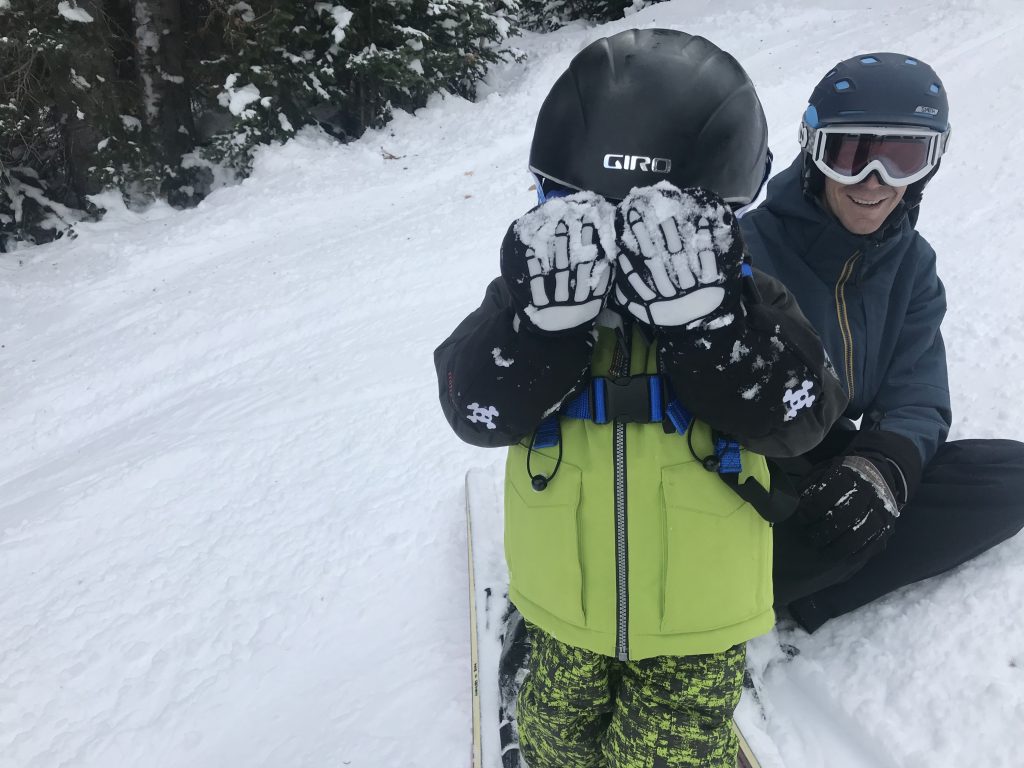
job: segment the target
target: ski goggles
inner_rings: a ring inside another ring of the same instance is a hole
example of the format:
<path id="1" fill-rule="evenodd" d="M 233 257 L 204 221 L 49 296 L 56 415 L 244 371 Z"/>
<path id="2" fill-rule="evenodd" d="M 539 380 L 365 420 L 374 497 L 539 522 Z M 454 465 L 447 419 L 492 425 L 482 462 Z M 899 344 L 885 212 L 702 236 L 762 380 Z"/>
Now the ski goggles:
<path id="1" fill-rule="evenodd" d="M 555 198 L 566 197 L 580 191 L 543 176 L 538 173 L 533 172 L 539 204 Z"/>
<path id="2" fill-rule="evenodd" d="M 898 187 L 906 186 L 926 177 L 938 164 L 947 147 L 950 134 L 949 128 L 940 133 L 926 128 L 890 126 L 856 126 L 844 125 L 813 128 L 802 122 L 799 137 L 801 146 L 810 156 L 815 166 L 826 176 L 844 185 L 857 184 L 875 171 L 887 185 Z"/>

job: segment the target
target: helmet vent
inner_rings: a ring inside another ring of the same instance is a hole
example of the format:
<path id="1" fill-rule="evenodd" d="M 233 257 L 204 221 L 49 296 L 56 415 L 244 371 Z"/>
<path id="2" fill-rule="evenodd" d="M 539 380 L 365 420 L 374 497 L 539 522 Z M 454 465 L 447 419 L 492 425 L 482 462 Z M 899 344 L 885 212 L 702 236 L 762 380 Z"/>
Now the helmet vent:
<path id="1" fill-rule="evenodd" d="M 939 84 L 933 82 L 930 86 L 929 91 L 933 94 L 937 94 L 941 91 Z"/>
<path id="2" fill-rule="evenodd" d="M 840 92 L 847 91 L 852 89 L 852 85 L 851 81 L 847 79 L 843 79 L 836 82 L 834 86 L 835 90 Z"/>
<path id="3" fill-rule="evenodd" d="M 904 64 L 908 65 L 912 65 L 916 66 L 919 62 L 915 59 L 911 58 L 906 58 L 904 62 Z"/>
<path id="4" fill-rule="evenodd" d="M 871 65 L 880 63 L 876 57 L 872 56 L 866 56 L 861 59 L 860 63 L 864 65 Z"/>

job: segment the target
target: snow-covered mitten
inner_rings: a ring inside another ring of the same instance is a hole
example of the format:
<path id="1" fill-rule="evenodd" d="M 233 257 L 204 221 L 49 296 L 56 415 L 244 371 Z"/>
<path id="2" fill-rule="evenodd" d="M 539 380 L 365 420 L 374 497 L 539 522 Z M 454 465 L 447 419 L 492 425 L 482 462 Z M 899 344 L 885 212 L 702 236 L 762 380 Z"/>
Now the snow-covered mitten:
<path id="1" fill-rule="evenodd" d="M 582 192 L 567 197 L 551 199 L 522 216 L 509 227 L 501 247 L 501 273 L 515 303 L 520 322 L 541 333 L 556 334 L 575 329 L 591 327 L 604 305 L 614 271 L 612 255 L 614 251 L 613 206 L 593 193 Z"/>
<path id="2" fill-rule="evenodd" d="M 834 460 L 819 468 L 803 486 L 797 512 L 812 543 L 830 559 L 839 560 L 857 556 L 870 556 L 881 550 L 892 532 L 894 522 L 899 515 L 896 499 L 881 473 L 871 460 L 859 455 L 848 455 Z"/>
<path id="3" fill-rule="evenodd" d="M 693 324 L 704 325 L 737 311 L 740 298 L 740 279 L 745 250 L 736 219 L 726 203 L 714 193 L 700 188 L 677 189 L 666 181 L 654 186 L 634 189 L 617 207 L 615 224 L 619 267 L 615 289 L 616 301 L 644 323 L 663 328 L 679 328 Z"/>

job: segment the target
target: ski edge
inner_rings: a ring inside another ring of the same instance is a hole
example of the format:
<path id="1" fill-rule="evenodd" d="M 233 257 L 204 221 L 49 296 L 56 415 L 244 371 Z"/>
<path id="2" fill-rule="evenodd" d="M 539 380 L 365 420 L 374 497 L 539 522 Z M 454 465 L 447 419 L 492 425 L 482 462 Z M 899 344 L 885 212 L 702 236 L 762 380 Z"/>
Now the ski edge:
<path id="1" fill-rule="evenodd" d="M 749 745 L 738 724 L 733 720 L 732 725 L 734 733 L 737 737 L 739 746 L 736 764 L 738 768 L 761 768 L 761 765 Z"/>
<path id="2" fill-rule="evenodd" d="M 477 621 L 475 576 L 471 504 L 472 496 L 470 486 L 472 474 L 472 469 L 466 473 L 465 480 L 466 510 L 469 595 L 471 672 L 472 720 L 472 768 L 483 768 L 483 757 L 480 684 L 479 644 Z"/>

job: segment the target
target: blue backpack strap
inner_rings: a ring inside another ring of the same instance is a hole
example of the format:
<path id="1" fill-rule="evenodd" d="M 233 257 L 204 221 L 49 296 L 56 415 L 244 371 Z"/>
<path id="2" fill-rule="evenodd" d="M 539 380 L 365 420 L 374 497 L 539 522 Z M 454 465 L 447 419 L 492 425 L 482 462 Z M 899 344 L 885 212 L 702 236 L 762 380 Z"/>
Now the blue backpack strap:
<path id="1" fill-rule="evenodd" d="M 593 379 L 594 411 L 593 420 L 598 424 L 608 424 L 607 407 L 607 385 L 606 380 L 602 377 L 597 377 Z"/>
<path id="2" fill-rule="evenodd" d="M 575 396 L 562 408 L 562 414 L 569 418 L 587 420 L 591 419 L 593 411 L 591 399 L 591 387 L 589 386 Z"/>
<path id="3" fill-rule="evenodd" d="M 679 435 L 684 435 L 688 429 L 693 420 L 692 414 L 676 399 L 671 399 L 665 410 L 666 415 L 675 428 Z"/>
<path id="4" fill-rule="evenodd" d="M 660 422 L 664 419 L 663 406 L 663 397 L 664 385 L 661 375 L 656 376 L 651 376 L 648 380 L 650 402 L 651 422 Z"/>
<path id="5" fill-rule="evenodd" d="M 740 447 L 737 441 L 718 436 L 715 445 L 715 454 L 718 458 L 719 462 L 718 472 L 721 474 L 734 474 L 738 475 L 742 470 L 742 464 L 740 452 Z"/>
<path id="6" fill-rule="evenodd" d="M 739 442 L 720 436 L 716 436 L 714 451 L 714 457 L 708 457 L 704 459 L 705 465 L 721 474 L 731 474 L 738 475 L 742 470 L 742 463 Z M 680 435 L 685 435 L 693 421 L 693 415 L 676 399 L 672 399 L 668 404 L 665 413 Z"/>
<path id="7" fill-rule="evenodd" d="M 533 449 L 549 448 L 558 445 L 560 440 L 560 429 L 557 414 L 545 418 L 535 430 L 532 446 Z"/>

